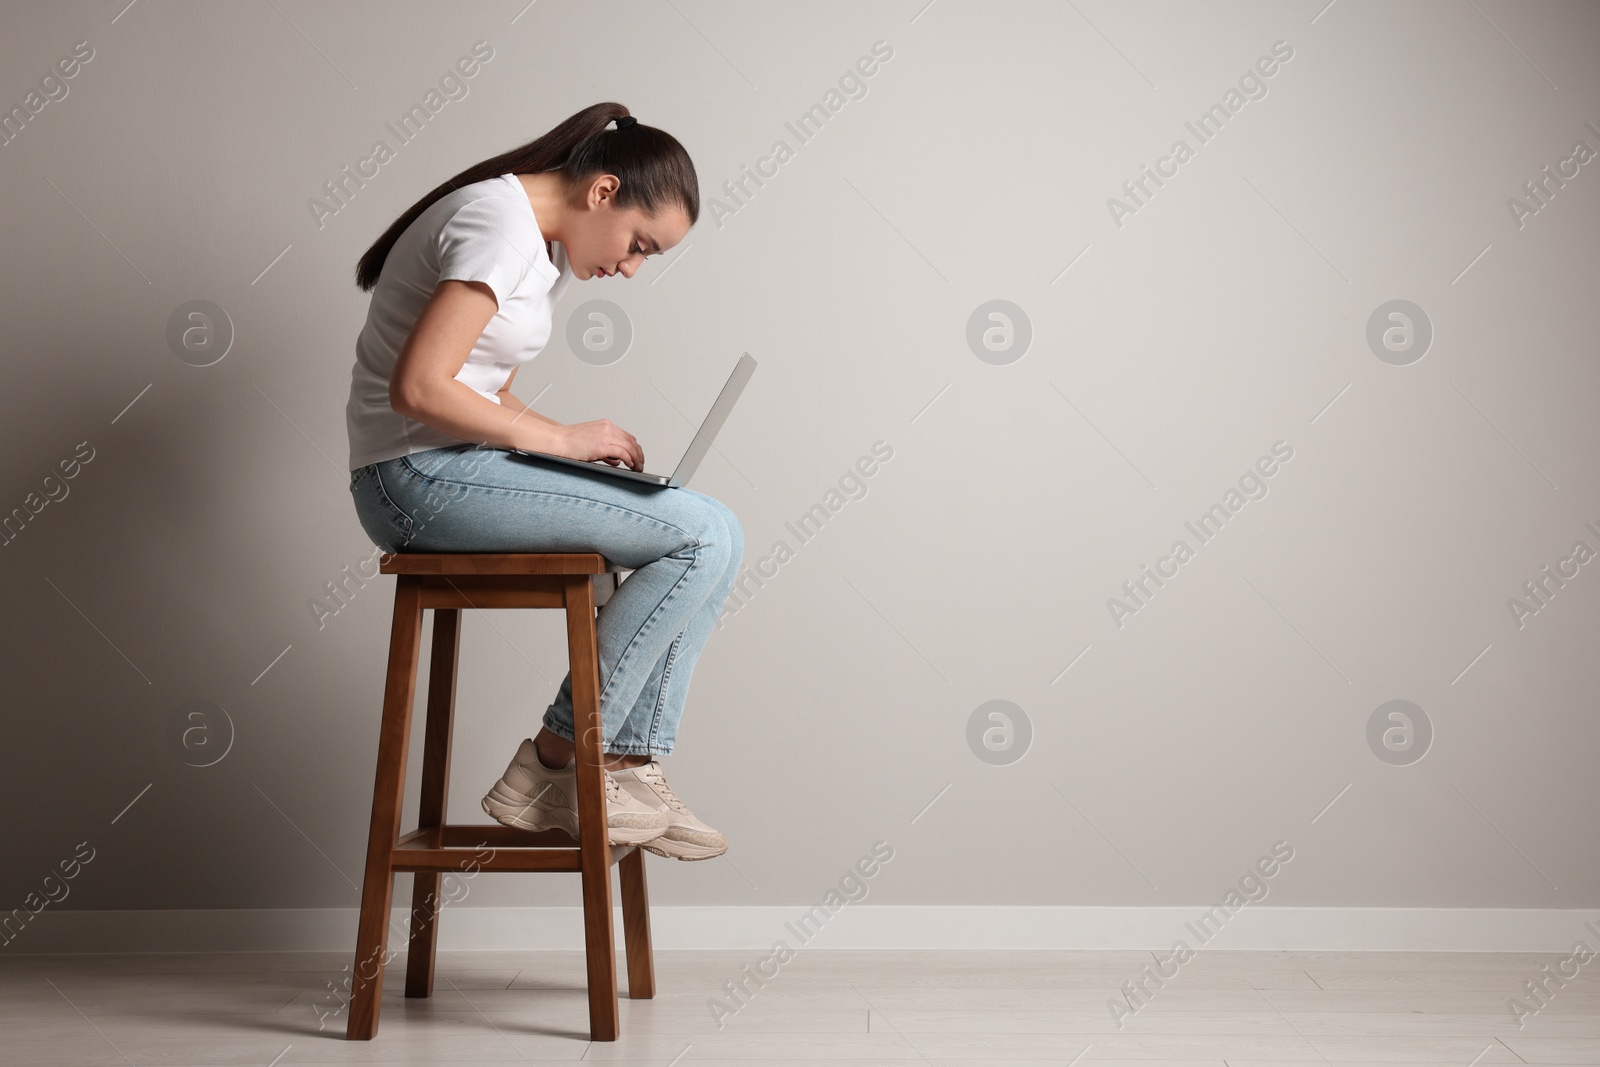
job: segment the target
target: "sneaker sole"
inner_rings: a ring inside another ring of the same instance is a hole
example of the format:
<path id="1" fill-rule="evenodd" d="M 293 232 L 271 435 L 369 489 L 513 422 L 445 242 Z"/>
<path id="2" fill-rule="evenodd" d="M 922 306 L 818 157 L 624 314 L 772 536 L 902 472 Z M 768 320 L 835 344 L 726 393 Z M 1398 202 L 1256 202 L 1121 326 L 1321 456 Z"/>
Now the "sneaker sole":
<path id="1" fill-rule="evenodd" d="M 561 829 L 577 840 L 580 836 L 576 812 L 566 808 L 547 808 L 531 802 L 505 785 L 503 780 L 496 783 L 482 801 L 482 810 L 501 824 L 532 831 Z M 611 845 L 642 845 L 661 836 L 667 830 L 667 825 L 647 826 L 631 826 L 612 824 L 611 819 L 642 822 L 650 817 L 621 813 L 608 814 L 608 838 Z"/>
<path id="2" fill-rule="evenodd" d="M 720 844 L 704 843 L 665 834 L 640 846 L 651 853 L 668 858 L 689 861 L 714 858 L 721 855 L 727 851 L 728 845 L 724 839 Z"/>

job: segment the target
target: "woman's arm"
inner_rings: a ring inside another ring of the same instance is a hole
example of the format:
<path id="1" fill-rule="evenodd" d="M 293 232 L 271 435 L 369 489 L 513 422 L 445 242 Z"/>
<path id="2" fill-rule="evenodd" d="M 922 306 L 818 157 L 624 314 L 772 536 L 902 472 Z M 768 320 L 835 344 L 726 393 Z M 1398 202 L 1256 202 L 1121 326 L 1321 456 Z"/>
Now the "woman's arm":
<path id="1" fill-rule="evenodd" d="M 398 357 L 390 381 L 390 404 L 396 411 L 463 440 L 530 451 L 559 452 L 564 436 L 560 428 L 542 420 L 518 419 L 519 412 L 495 404 L 456 378 L 481 333 L 499 307 L 491 289 L 485 283 L 448 280 L 441 282 L 422 311 Z"/>
<path id="2" fill-rule="evenodd" d="M 495 403 L 456 378 L 481 333 L 499 308 L 491 287 L 482 282 L 451 279 L 440 282 L 415 323 L 390 376 L 389 400 L 394 411 L 425 423 L 459 439 L 497 447 L 542 452 L 579 459 L 623 463 L 636 470 L 643 470 L 643 453 L 633 436 L 605 419 L 567 426 L 543 417 L 521 418 L 527 409 L 518 403 L 519 411 Z"/>

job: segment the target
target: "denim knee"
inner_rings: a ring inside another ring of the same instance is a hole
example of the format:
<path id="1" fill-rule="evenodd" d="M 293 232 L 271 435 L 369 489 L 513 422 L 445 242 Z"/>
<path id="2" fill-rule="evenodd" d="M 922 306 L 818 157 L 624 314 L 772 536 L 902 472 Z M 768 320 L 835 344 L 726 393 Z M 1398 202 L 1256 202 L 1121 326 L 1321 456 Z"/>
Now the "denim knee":
<path id="1" fill-rule="evenodd" d="M 726 547 L 722 570 L 726 573 L 735 573 L 742 564 L 745 550 L 744 530 L 735 513 L 718 499 L 705 496 L 708 514 L 716 521 L 716 528 L 708 534 Z"/>
<path id="2" fill-rule="evenodd" d="M 745 538 L 743 528 L 736 514 L 721 501 L 717 501 L 726 527 L 730 548 L 730 568 L 736 570 L 742 565 L 745 551 Z"/>
<path id="3" fill-rule="evenodd" d="M 744 547 L 743 532 L 736 518 L 728 508 L 719 501 L 702 495 L 703 506 L 696 510 L 696 520 L 689 531 L 696 541 L 692 550 L 698 559 L 704 562 L 710 575 L 725 575 L 742 563 Z"/>

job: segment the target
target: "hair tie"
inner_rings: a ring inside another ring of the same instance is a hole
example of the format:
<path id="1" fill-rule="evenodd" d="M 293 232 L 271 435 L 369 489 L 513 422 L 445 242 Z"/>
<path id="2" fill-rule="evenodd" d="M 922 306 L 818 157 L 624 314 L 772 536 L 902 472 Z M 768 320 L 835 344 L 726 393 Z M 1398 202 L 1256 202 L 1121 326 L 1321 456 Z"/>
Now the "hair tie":
<path id="1" fill-rule="evenodd" d="M 639 121 L 633 116 L 629 115 L 625 115 L 616 119 L 616 130 L 622 130 L 628 128 Z"/>

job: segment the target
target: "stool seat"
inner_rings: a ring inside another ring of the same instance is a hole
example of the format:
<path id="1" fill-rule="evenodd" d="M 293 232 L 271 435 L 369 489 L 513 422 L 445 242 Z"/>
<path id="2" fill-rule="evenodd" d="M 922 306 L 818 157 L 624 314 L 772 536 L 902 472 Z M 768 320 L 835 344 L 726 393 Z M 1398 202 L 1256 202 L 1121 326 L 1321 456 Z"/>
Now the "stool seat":
<path id="1" fill-rule="evenodd" d="M 397 553 L 380 556 L 380 572 L 388 574 L 595 574 L 620 571 L 624 568 L 595 553 Z"/>
<path id="2" fill-rule="evenodd" d="M 397 578 L 347 1037 L 363 1041 L 376 1035 L 385 966 L 394 873 L 415 871 L 406 973 L 406 997 L 428 997 L 433 992 L 441 875 L 456 872 L 577 872 L 582 878 L 591 1041 L 615 1041 L 620 1031 L 609 867 L 619 865 L 630 999 L 650 999 L 655 991 L 643 849 L 610 845 L 607 832 L 595 612 L 616 588 L 625 569 L 596 553 L 393 553 L 380 557 L 380 572 Z M 445 816 L 462 609 L 559 608 L 566 613 L 577 770 L 578 839 L 559 829 L 530 831 L 495 823 L 451 824 Z M 402 834 L 400 824 L 424 609 L 435 612 L 418 826 Z"/>

